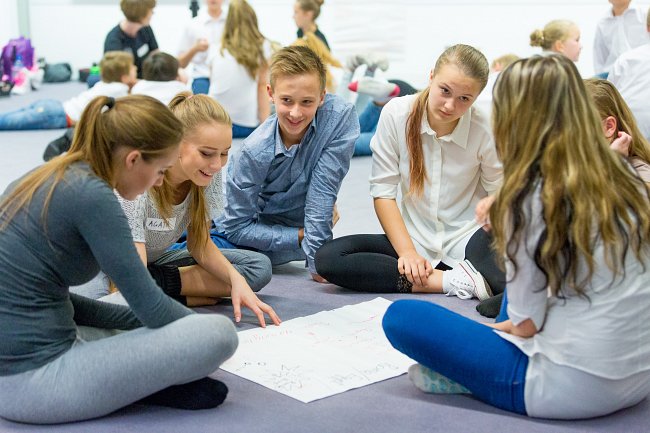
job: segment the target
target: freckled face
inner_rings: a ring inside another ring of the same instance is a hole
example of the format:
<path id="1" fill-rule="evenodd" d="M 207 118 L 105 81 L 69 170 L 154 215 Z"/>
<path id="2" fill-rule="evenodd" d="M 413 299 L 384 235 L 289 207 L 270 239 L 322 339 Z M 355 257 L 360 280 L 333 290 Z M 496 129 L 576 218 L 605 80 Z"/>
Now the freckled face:
<path id="1" fill-rule="evenodd" d="M 427 113 L 427 117 L 431 127 L 440 134 L 437 128 L 446 130 L 449 128 L 453 129 L 459 120 L 467 111 L 471 106 L 481 91 L 481 85 L 477 80 L 466 75 L 454 64 L 448 64 L 441 67 L 436 76 L 431 73 Z"/>
<path id="2" fill-rule="evenodd" d="M 177 177 L 190 180 L 195 184 L 201 186 L 209 185 L 214 175 L 220 171 L 227 162 L 229 152 L 232 142 L 232 128 L 228 125 L 215 122 L 208 124 L 200 125 L 196 130 L 189 133 L 183 139 L 178 160 L 173 169 Z"/>

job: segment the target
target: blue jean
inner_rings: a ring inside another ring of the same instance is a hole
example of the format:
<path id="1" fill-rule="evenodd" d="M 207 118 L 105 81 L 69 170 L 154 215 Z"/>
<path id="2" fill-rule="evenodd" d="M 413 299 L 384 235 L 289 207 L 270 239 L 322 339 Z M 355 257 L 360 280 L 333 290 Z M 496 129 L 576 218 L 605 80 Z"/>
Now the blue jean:
<path id="1" fill-rule="evenodd" d="M 209 375 L 234 353 L 238 343 L 237 333 L 230 319 L 217 314 L 192 314 L 156 329 L 142 328 L 124 332 L 79 326 L 77 333 L 77 340 L 67 352 L 40 368 L 9 376 L 0 376 L 0 416 L 13 421 L 41 424 L 71 422 L 103 416 L 165 388 L 194 381 Z"/>
<path id="2" fill-rule="evenodd" d="M 381 112 L 383 107 L 377 105 L 371 101 L 366 106 L 364 110 L 359 117 L 360 129 L 360 134 L 355 143 L 355 148 L 353 156 L 365 156 L 372 155 L 370 148 L 370 142 L 375 133 Z"/>
<path id="3" fill-rule="evenodd" d="M 52 129 L 61 129 L 67 127 L 67 118 L 61 102 L 57 100 L 47 99 L 43 99 L 35 102 L 24 108 L 17 110 L 0 114 L 0 130 L 29 130 Z"/>
<path id="4" fill-rule="evenodd" d="M 293 250 L 262 251 L 249 247 L 234 244 L 229 241 L 224 233 L 219 232 L 217 229 L 212 229 L 210 235 L 212 240 L 222 251 L 225 256 L 227 249 L 236 249 L 240 251 L 248 250 L 252 252 L 257 252 L 258 254 L 262 254 L 270 259 L 272 267 L 273 266 L 284 264 L 293 261 L 305 260 L 306 258 L 305 254 L 301 248 L 297 248 Z"/>
<path id="5" fill-rule="evenodd" d="M 525 377 L 529 358 L 513 344 L 501 338 L 490 328 L 430 302 L 411 300 L 401 300 L 393 303 L 388 309 L 383 319 L 384 333 L 395 348 L 425 366 L 466 387 L 478 399 L 501 409 L 525 415 L 526 411 L 524 399 Z"/>
<path id="6" fill-rule="evenodd" d="M 198 77 L 200 78 L 195 78 L 192 82 L 192 92 L 195 94 L 208 94 L 209 90 L 210 82 L 209 78 L 205 77 Z"/>
<path id="7" fill-rule="evenodd" d="M 254 127 L 249 127 L 238 125 L 233 123 L 232 128 L 233 138 L 245 138 L 249 136 L 256 128 Z"/>

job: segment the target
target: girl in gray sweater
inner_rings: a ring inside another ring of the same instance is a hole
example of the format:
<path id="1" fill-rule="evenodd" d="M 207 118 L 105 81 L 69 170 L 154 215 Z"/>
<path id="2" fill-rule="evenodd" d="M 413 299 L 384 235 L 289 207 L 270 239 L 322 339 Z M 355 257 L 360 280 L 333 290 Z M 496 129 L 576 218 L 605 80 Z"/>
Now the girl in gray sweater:
<path id="1" fill-rule="evenodd" d="M 214 407 L 222 402 L 227 392 L 225 385 L 206 376 L 233 354 L 237 344 L 237 335 L 230 320 L 220 315 L 197 315 L 162 292 L 138 257 L 127 221 L 113 190 L 130 200 L 162 181 L 165 172 L 177 158 L 183 127 L 173 114 L 159 102 L 147 96 L 129 96 L 124 98 L 99 97 L 90 102 L 82 116 L 70 150 L 66 155 L 54 159 L 10 185 L 0 199 L 0 416 L 15 421 L 33 423 L 60 423 L 102 416 L 136 401 L 190 409 Z M 103 303 L 71 294 L 68 287 L 88 282 L 101 269 L 117 284 L 131 308 Z"/>

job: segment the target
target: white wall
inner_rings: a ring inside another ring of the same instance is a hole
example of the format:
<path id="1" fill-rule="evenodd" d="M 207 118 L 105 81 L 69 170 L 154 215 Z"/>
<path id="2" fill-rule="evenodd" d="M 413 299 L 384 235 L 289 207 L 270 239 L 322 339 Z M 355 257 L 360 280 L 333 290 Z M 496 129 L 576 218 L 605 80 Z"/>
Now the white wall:
<path id="1" fill-rule="evenodd" d="M 440 52 L 447 46 L 460 42 L 473 45 L 481 49 L 489 59 L 511 52 L 524 56 L 540 51 L 528 46 L 529 34 L 552 19 L 563 18 L 575 21 L 582 30 L 583 51 L 578 66 L 584 76 L 592 75 L 592 47 L 595 24 L 608 8 L 607 0 L 493 0 L 326 0 L 318 25 L 328 39 L 335 55 L 342 60 L 352 52 L 374 50 L 388 53 L 391 63 L 387 77 L 402 78 L 418 87 L 425 86 L 429 70 Z M 75 68 L 87 66 L 101 57 L 105 35 L 121 18 L 118 0 L 29 0 L 32 38 L 39 56 L 45 56 L 49 62 L 70 61 Z M 190 19 L 189 0 L 159 0 L 151 23 L 162 50 L 176 53 L 178 39 L 186 22 Z M 249 0 L 256 9 L 263 34 L 284 44 L 292 42 L 295 36 L 295 26 L 292 19 L 293 0 Z M 3 14 L 0 29 L 5 30 Z M 1 0 L 3 4 L 14 0 Z"/>
<path id="2" fill-rule="evenodd" d="M 6 44 L 9 39 L 19 36 L 18 23 L 17 0 L 0 0 L 1 13 L 0 14 L 0 48 Z"/>

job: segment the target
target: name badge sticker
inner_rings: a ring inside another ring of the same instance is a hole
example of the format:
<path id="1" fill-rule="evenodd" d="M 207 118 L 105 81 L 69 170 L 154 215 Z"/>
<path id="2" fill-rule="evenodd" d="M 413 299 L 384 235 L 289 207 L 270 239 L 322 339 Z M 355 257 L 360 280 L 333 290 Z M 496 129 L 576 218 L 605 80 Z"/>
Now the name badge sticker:
<path id="1" fill-rule="evenodd" d="M 144 45 L 137 49 L 137 53 L 138 57 L 142 58 L 143 57 L 148 53 L 150 49 L 148 44 L 144 44 Z"/>
<path id="2" fill-rule="evenodd" d="M 156 218 L 147 218 L 146 223 L 146 229 L 153 231 L 161 231 L 161 232 L 174 230 L 176 221 L 175 217 L 167 220 Z"/>

